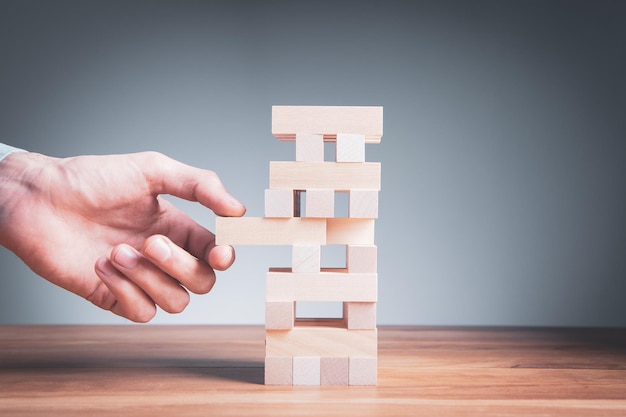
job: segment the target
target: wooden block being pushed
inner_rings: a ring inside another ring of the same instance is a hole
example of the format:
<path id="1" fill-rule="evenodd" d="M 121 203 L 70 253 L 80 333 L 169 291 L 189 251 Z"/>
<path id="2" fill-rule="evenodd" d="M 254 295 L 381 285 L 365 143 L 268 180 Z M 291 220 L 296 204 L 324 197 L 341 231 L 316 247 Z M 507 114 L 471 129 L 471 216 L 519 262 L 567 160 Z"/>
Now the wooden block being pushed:
<path id="1" fill-rule="evenodd" d="M 351 245 L 374 245 L 375 231 L 375 219 L 332 218 L 327 219 L 326 240 L 326 244 Z"/>
<path id="2" fill-rule="evenodd" d="M 325 140 L 334 140 L 338 132 L 364 134 L 367 143 L 380 143 L 383 132 L 383 108 L 376 106 L 272 106 L 272 134 L 280 140 L 294 140 L 297 132 L 323 134 Z"/>
<path id="3" fill-rule="evenodd" d="M 380 190 L 381 166 L 379 162 L 366 162 L 353 164 L 334 162 L 305 162 L 283 161 L 270 161 L 269 184 L 270 189 L 278 188 L 285 189 L 332 189 L 336 191 L 355 189 L 365 189 Z"/>
<path id="4" fill-rule="evenodd" d="M 293 329 L 295 317 L 294 306 L 294 302 L 266 302 L 265 313 L 265 329 Z"/>
<path id="5" fill-rule="evenodd" d="M 346 255 L 347 257 L 347 268 L 349 273 L 377 273 L 377 245 L 347 245 Z"/>
<path id="6" fill-rule="evenodd" d="M 363 330 L 350 330 L 339 327 L 312 326 L 298 325 L 289 331 L 279 330 L 266 330 L 266 356 L 275 357 L 298 356 L 321 357 L 371 357 L 377 354 L 377 329 Z"/>
<path id="7" fill-rule="evenodd" d="M 288 218 L 294 217 L 294 191 L 290 189 L 265 189 L 265 217 Z"/>
<path id="8" fill-rule="evenodd" d="M 337 358 L 321 358 L 320 381 L 320 385 L 324 385 L 345 386 L 349 385 L 349 357 L 339 357 Z"/>
<path id="9" fill-rule="evenodd" d="M 334 205 L 335 191 L 332 189 L 306 189 L 306 209 L 305 213 L 306 217 L 323 218 L 330 218 L 334 217 Z"/>
<path id="10" fill-rule="evenodd" d="M 216 244 L 221 245 L 288 245 L 299 244 L 322 245 L 326 244 L 326 220 L 313 218 L 266 218 L 244 217 L 218 217 L 216 219 L 215 233 L 216 237 Z"/>
<path id="11" fill-rule="evenodd" d="M 343 316 L 347 329 L 376 329 L 376 302 L 343 302 Z"/>
<path id="12" fill-rule="evenodd" d="M 292 271 L 295 273 L 316 273 L 320 272 L 320 266 L 321 252 L 320 245 L 302 245 L 296 244 L 292 246 Z"/>
<path id="13" fill-rule="evenodd" d="M 349 385 L 358 386 L 368 386 L 377 384 L 377 357 L 350 357 L 349 362 Z"/>
<path id="14" fill-rule="evenodd" d="M 378 218 L 378 190 L 354 189 L 349 190 L 349 198 L 348 217 L 355 218 Z"/>
<path id="15" fill-rule="evenodd" d="M 293 385 L 293 370 L 292 372 L 293 361 L 293 357 L 265 357 L 265 385 Z"/>
<path id="16" fill-rule="evenodd" d="M 345 301 L 372 302 L 377 301 L 377 274 L 346 273 L 345 269 L 340 271 L 323 269 L 317 273 L 292 273 L 289 269 L 283 270 L 275 268 L 267 272 L 266 285 L 266 301 L 318 301 L 341 302 Z"/>
<path id="17" fill-rule="evenodd" d="M 323 135 L 319 134 L 301 133 L 296 133 L 295 137 L 296 145 L 296 161 L 320 162 L 324 162 L 324 142 Z"/>
<path id="18" fill-rule="evenodd" d="M 336 162 L 365 162 L 365 139 L 364 135 L 356 134 L 339 134 L 338 132 L 336 142 Z"/>
<path id="19" fill-rule="evenodd" d="M 320 385 L 320 366 L 321 362 L 319 357 L 303 357 L 297 356 L 293 358 L 293 385 L 318 386 Z"/>

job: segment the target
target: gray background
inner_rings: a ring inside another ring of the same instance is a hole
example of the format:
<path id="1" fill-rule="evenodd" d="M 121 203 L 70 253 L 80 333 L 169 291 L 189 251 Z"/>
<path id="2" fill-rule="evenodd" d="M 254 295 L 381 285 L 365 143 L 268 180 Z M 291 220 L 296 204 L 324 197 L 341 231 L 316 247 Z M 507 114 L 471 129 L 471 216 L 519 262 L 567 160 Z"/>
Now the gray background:
<path id="1" fill-rule="evenodd" d="M 499 1 L 317 2 L 0 1 L 0 141 L 56 157 L 157 150 L 190 164 L 216 170 L 232 193 L 246 203 L 249 216 L 261 216 L 270 160 L 293 160 L 294 145 L 277 142 L 270 134 L 271 105 L 384 105 L 385 131 L 381 145 L 368 145 L 366 158 L 384 164 L 377 235 L 380 285 L 379 324 L 626 326 L 626 116 L 626 3 L 617 1 Z M 194 298 L 186 311 L 178 316 L 159 313 L 153 323 L 263 323 L 265 269 L 290 262 L 288 248 L 240 247 L 236 265 L 220 275 L 212 293 Z M 125 321 L 37 277 L 8 251 L 0 248 L 0 323 L 121 323 Z M 212 229 L 214 214 L 200 206 L 176 201 L 200 223 Z"/>

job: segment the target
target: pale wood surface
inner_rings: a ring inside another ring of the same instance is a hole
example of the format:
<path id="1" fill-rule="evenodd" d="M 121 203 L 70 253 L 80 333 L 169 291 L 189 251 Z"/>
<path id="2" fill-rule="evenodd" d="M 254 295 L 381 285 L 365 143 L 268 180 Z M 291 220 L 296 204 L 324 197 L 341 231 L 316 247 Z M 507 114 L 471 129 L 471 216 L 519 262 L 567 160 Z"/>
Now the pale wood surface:
<path id="1" fill-rule="evenodd" d="M 353 133 L 365 135 L 366 143 L 380 143 L 383 132 L 383 107 L 357 106 L 272 106 L 272 134 L 281 140 L 295 140 L 297 133 L 323 134 L 325 140 L 336 140 L 336 133 Z"/>
<path id="2" fill-rule="evenodd" d="M 308 162 L 286 161 L 270 161 L 269 170 L 269 188 L 302 190 L 313 189 L 332 189 L 338 191 L 345 191 L 353 189 L 364 189 L 381 190 L 381 162 L 346 163 L 334 162 Z"/>
<path id="3" fill-rule="evenodd" d="M 318 245 L 327 243 L 327 219 L 309 218 L 273 218 L 251 217 L 219 217 L 215 217 L 215 228 L 216 244 L 221 245 L 277 245 L 310 244 Z"/>
<path id="4" fill-rule="evenodd" d="M 374 415 L 451 416 L 522 415 L 597 416 L 626 416 L 626 329 L 570 329 L 440 328 L 383 327 L 379 329 L 378 387 L 292 387 L 263 385 L 264 341 L 265 331 L 262 326 L 246 327 L 111 326 L 0 327 L 0 416 L 167 416 L 244 415 L 267 416 L 320 415 L 364 416 Z"/>

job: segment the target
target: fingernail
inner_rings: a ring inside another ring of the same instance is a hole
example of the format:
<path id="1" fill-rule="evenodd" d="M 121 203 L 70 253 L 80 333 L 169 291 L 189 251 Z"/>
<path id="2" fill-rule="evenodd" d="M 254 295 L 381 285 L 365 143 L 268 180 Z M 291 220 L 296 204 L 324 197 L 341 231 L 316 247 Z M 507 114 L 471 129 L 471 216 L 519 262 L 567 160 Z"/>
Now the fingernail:
<path id="1" fill-rule="evenodd" d="M 98 260 L 96 264 L 96 268 L 100 274 L 107 277 L 110 276 L 114 275 L 116 272 L 115 268 L 111 265 L 107 258 L 102 257 Z"/>
<path id="2" fill-rule="evenodd" d="M 139 257 L 134 251 L 129 248 L 125 246 L 121 246 L 115 254 L 114 261 L 121 266 L 125 268 L 130 269 L 134 268 L 139 262 Z"/>
<path id="3" fill-rule="evenodd" d="M 147 256 L 153 259 L 161 262 L 165 262 L 172 254 L 171 248 L 164 239 L 160 238 L 154 238 L 150 243 L 145 249 L 144 251 Z"/>

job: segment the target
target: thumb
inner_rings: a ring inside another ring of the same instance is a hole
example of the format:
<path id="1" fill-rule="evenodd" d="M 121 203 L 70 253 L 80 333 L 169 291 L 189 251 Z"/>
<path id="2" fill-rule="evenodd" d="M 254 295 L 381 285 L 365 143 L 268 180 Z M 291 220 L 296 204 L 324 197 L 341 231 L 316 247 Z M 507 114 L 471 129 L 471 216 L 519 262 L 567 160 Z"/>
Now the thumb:
<path id="1" fill-rule="evenodd" d="M 222 216 L 238 217 L 244 215 L 246 207 L 228 192 L 215 172 L 190 166 L 182 163 L 157 152 L 143 152 L 131 155 L 147 180 L 152 194 L 169 194 L 186 200 L 198 202 L 210 209 L 216 214 Z"/>

